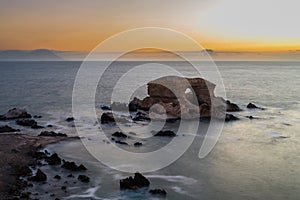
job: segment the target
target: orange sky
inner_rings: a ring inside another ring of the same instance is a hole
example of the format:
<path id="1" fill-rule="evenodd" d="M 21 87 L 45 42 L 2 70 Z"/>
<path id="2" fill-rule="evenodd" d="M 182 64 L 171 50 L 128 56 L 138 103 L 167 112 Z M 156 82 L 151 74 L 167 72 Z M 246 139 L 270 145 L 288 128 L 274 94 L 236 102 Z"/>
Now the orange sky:
<path id="1" fill-rule="evenodd" d="M 268 0 L 261 1 L 257 0 L 248 1 L 228 0 L 193 0 L 189 1 L 169 0 L 162 1 L 154 0 L 150 1 L 136 0 L 127 1 L 119 0 L 89 0 L 85 1 L 75 0 L 46 0 L 42 1 L 36 0 L 19 1 L 15 0 L 2 0 L 0 4 L 0 23 L 1 27 L 0 38 L 0 49 L 34 49 L 43 48 L 59 50 L 89 51 L 105 39 L 112 35 L 129 29 L 148 26 L 153 26 L 169 28 L 182 32 L 196 40 L 205 48 L 221 51 L 283 51 L 300 49 L 300 21 L 300 15 L 298 11 L 299 3 L 295 0 L 289 0 L 279 3 Z M 179 46 L 175 50 L 192 50 L 187 47 Z M 114 47 L 116 51 L 120 47 Z"/>

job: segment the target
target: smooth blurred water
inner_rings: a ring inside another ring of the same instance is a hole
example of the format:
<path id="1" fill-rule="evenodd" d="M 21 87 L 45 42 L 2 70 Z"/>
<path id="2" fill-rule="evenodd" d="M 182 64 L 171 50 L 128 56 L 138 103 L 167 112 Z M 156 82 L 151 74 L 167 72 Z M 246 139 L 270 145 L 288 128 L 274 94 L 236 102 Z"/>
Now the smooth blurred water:
<path id="1" fill-rule="evenodd" d="M 199 133 L 193 144 L 181 158 L 171 165 L 159 171 L 145 174 L 150 179 L 152 188 L 164 188 L 168 191 L 167 199 L 300 199 L 300 158 L 299 154 L 300 106 L 299 96 L 300 92 L 300 63 L 286 62 L 217 62 L 220 71 L 225 85 L 227 98 L 237 103 L 242 107 L 243 111 L 235 114 L 242 120 L 226 124 L 219 141 L 211 153 L 206 158 L 201 160 L 197 157 L 202 140 L 201 131 L 206 129 L 207 123 L 202 121 Z M 54 124 L 53 130 L 63 131 L 71 135 L 76 133 L 72 123 L 64 122 L 65 118 L 72 115 L 72 90 L 76 74 L 81 62 L 0 62 L 0 112 L 3 113 L 14 107 L 23 107 L 28 109 L 30 113 L 44 116 L 38 120 L 41 125 Z M 76 161 L 85 164 L 89 169 L 87 173 L 91 178 L 91 184 L 70 185 L 67 193 L 62 192 L 60 188 L 63 182 L 52 182 L 52 188 L 48 185 L 34 186 L 41 190 L 47 190 L 51 188 L 58 197 L 65 197 L 69 196 L 73 199 L 81 199 L 79 197 L 109 199 L 138 199 L 153 198 L 142 192 L 124 192 L 119 190 L 119 179 L 129 175 L 108 168 L 98 162 L 89 155 L 79 140 L 50 146 L 50 150 L 60 153 L 63 158 Z M 105 76 L 99 85 L 96 100 L 96 106 L 109 101 L 109 92 L 116 80 L 132 67 L 141 64 L 141 62 L 118 62 L 105 72 Z M 146 151 L 154 147 L 158 147 L 167 143 L 167 139 L 153 139 L 145 142 L 141 150 Z M 165 62 L 164 64 L 183 70 L 188 74 L 194 74 L 184 62 Z M 265 108 L 265 110 L 247 110 L 245 106 L 250 102 L 254 103 Z M 62 169 L 48 166 L 43 169 L 49 173 L 58 173 Z M 10 124 L 32 134 L 37 134 L 38 132 L 19 127 L 12 122 L 0 122 Z M 260 118 L 252 120 L 247 119 L 248 114 Z M 147 75 L 137 75 L 137 79 Z M 129 146 L 127 150 L 136 151 Z M 48 199 L 46 195 L 38 197 Z M 87 128 L 94 125 L 86 124 Z M 138 125 L 132 127 L 133 131 Z M 90 190 L 85 195 L 85 190 Z"/>

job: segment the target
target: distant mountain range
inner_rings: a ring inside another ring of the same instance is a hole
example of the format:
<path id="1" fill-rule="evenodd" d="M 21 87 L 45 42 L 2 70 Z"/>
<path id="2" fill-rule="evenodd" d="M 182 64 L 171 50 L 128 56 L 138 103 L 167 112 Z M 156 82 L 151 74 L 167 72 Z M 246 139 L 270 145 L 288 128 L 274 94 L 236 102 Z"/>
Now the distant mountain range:
<path id="1" fill-rule="evenodd" d="M 54 51 L 46 49 L 37 49 L 35 50 L 30 51 L 26 50 L 6 50 L 0 51 L 0 60 L 3 61 L 21 61 L 26 60 L 31 61 L 29 60 L 40 61 L 59 61 L 64 60 L 58 55 L 57 55 L 56 51 Z"/>

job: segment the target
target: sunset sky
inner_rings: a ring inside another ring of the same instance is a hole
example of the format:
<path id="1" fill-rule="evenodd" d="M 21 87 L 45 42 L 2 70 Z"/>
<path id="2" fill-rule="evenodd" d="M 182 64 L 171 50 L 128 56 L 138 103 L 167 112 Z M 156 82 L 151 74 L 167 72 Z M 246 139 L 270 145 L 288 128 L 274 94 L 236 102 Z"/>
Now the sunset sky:
<path id="1" fill-rule="evenodd" d="M 28 50 L 42 48 L 57 50 L 88 51 L 92 49 L 102 41 L 107 38 L 122 31 L 134 28 L 153 26 L 158 27 L 170 28 L 184 33 L 196 40 L 205 48 L 220 51 L 277 51 L 300 50 L 300 0 L 294 0 L 277 1 L 271 0 L 189 0 L 185 1 L 179 0 L 91 0 L 28 0 L 24 1 L 14 0 L 0 0 L 0 23 L 1 27 L 0 38 L 0 50 L 17 49 Z M 176 50 L 189 50 L 188 47 L 180 46 Z"/>

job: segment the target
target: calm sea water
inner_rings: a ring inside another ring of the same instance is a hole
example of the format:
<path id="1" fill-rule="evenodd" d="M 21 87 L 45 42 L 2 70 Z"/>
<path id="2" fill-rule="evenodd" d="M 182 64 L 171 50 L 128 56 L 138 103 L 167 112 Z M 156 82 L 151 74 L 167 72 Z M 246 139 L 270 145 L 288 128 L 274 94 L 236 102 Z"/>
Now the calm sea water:
<path id="1" fill-rule="evenodd" d="M 197 155 L 202 141 L 199 137 L 182 157 L 168 167 L 158 171 L 145 174 L 150 180 L 152 188 L 164 188 L 168 191 L 167 199 L 296 199 L 300 199 L 300 158 L 299 153 L 300 135 L 300 103 L 299 99 L 300 89 L 300 63 L 288 62 L 217 62 L 226 90 L 227 98 L 239 104 L 243 111 L 235 114 L 242 119 L 225 125 L 221 137 L 212 152 L 204 159 L 199 159 Z M 75 76 L 82 62 L 0 62 L 0 112 L 3 113 L 14 107 L 23 107 L 28 109 L 30 113 L 44 116 L 38 120 L 41 125 L 54 124 L 53 130 L 66 132 L 71 135 L 76 133 L 72 123 L 64 122 L 65 118 L 72 115 L 72 92 Z M 68 184 L 68 193 L 61 192 L 60 187 L 65 183 L 50 179 L 48 184 L 35 186 L 32 190 L 49 191 L 49 193 L 37 197 L 41 199 L 48 199 L 52 191 L 58 197 L 69 197 L 73 199 L 133 199 L 154 198 L 140 192 L 124 192 L 119 190 L 119 179 L 129 175 L 108 168 L 95 160 L 86 150 L 79 140 L 66 143 L 53 145 L 48 149 L 59 153 L 63 158 L 76 161 L 85 164 L 89 169 L 87 173 L 91 178 L 91 182 L 87 184 Z M 125 72 L 133 66 L 142 63 L 132 62 L 117 62 L 113 68 L 108 70 L 102 84 L 99 85 L 96 101 L 96 106 L 109 101 L 109 92 L 112 88 L 114 82 Z M 165 142 L 153 139 L 141 148 L 146 151 L 154 147 L 158 147 Z M 244 108 L 250 101 L 267 109 L 251 111 Z M 60 168 L 46 166 L 42 168 L 51 176 L 60 173 Z M 178 62 L 163 63 L 179 69 L 190 71 L 184 63 Z M 36 134 L 39 132 L 19 127 L 12 122 L 2 122 L 21 129 L 24 133 Z M 247 119 L 248 114 L 260 118 L 253 120 Z M 94 125 L 86 124 L 87 128 Z M 203 127 L 207 126 L 204 121 Z"/>

